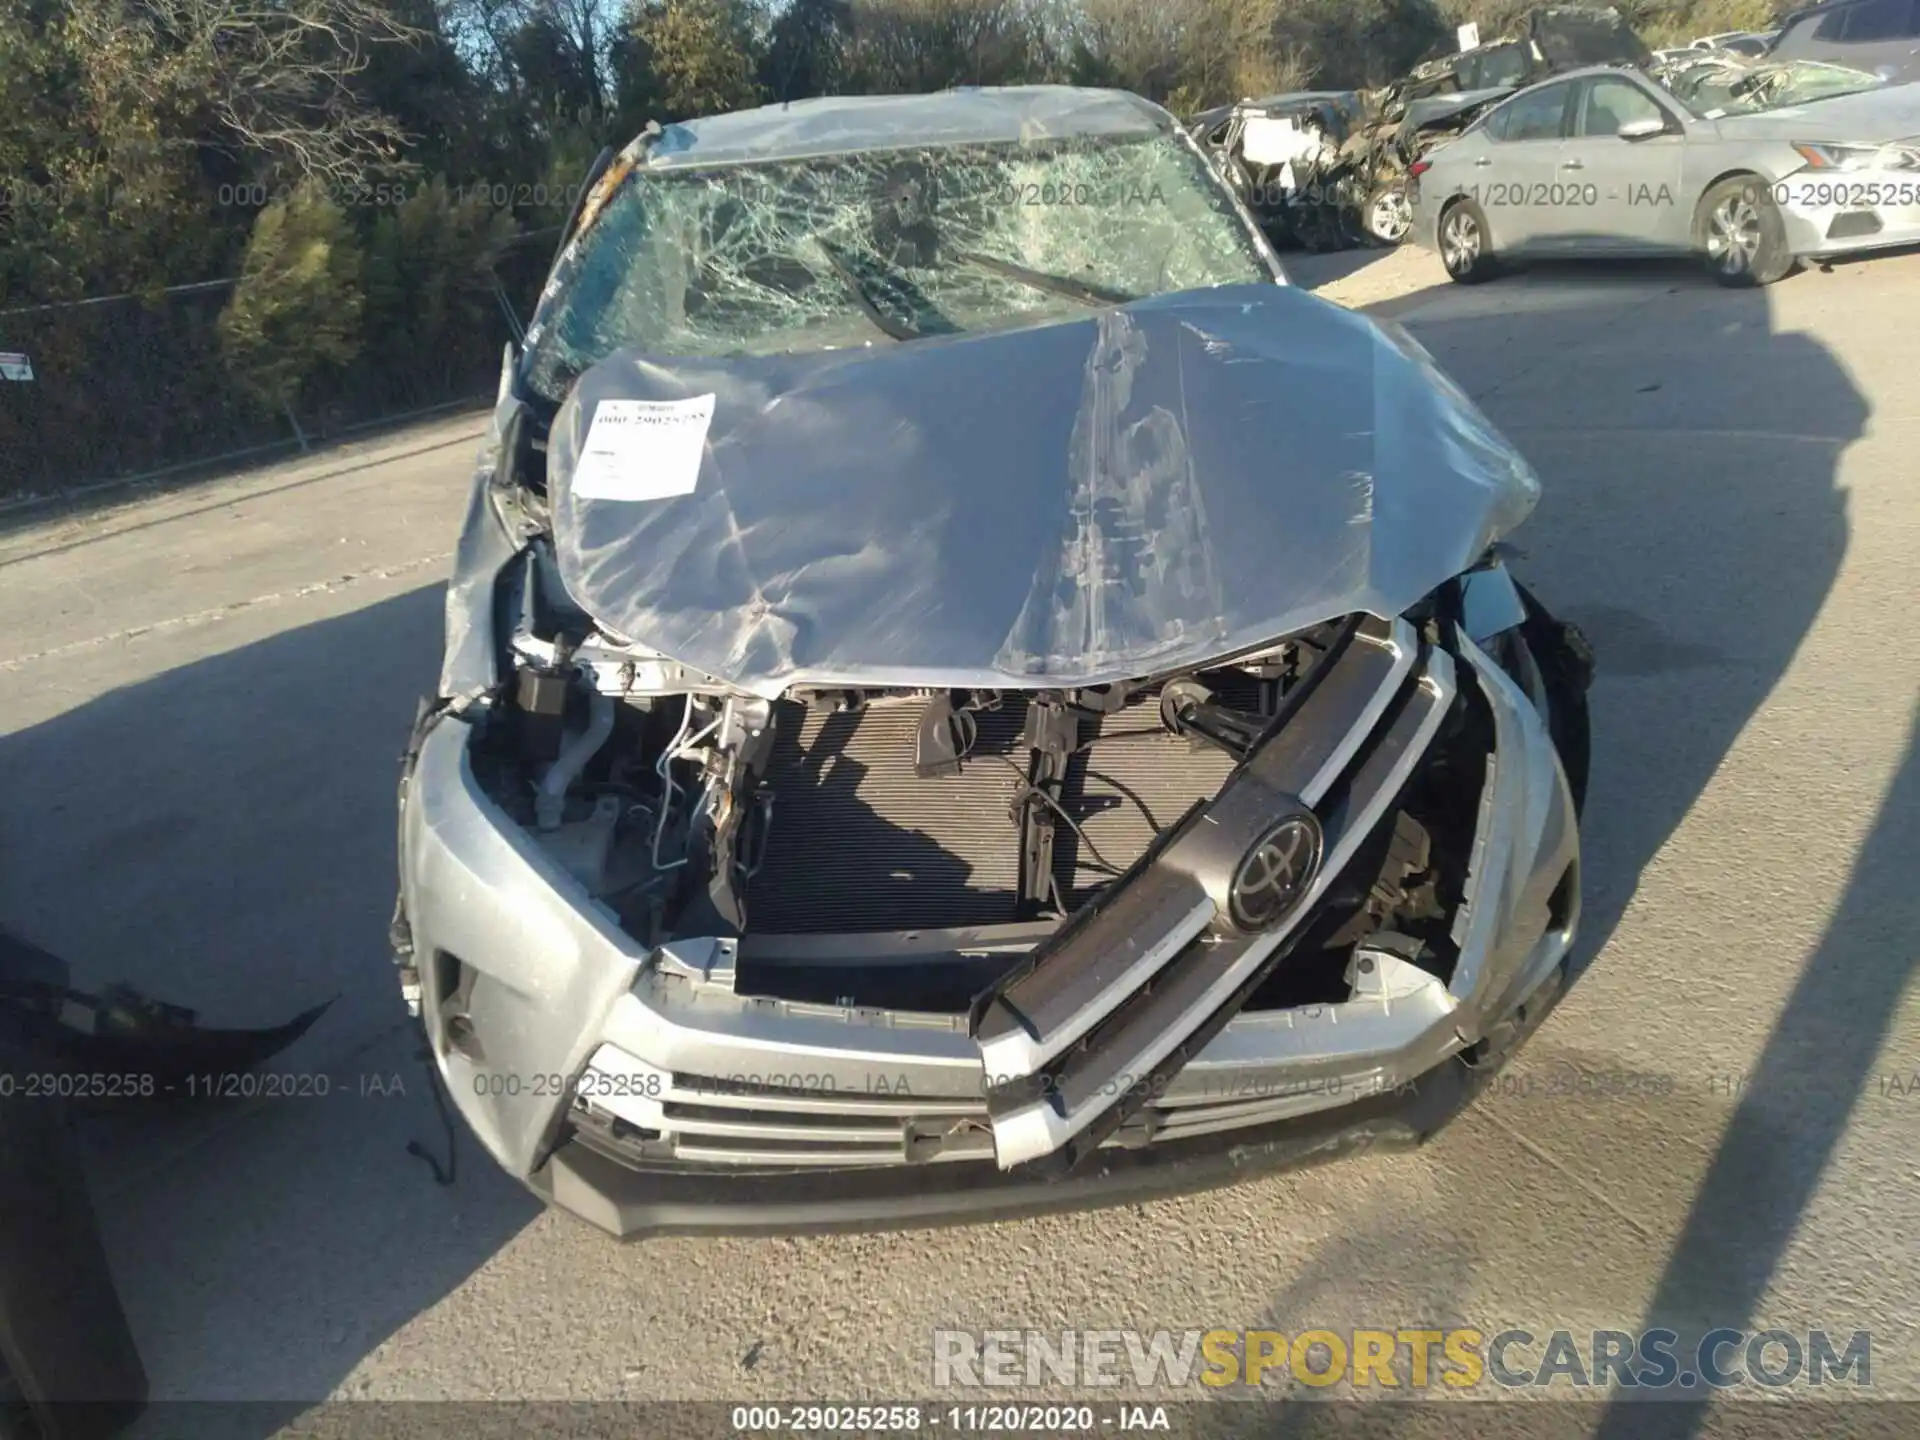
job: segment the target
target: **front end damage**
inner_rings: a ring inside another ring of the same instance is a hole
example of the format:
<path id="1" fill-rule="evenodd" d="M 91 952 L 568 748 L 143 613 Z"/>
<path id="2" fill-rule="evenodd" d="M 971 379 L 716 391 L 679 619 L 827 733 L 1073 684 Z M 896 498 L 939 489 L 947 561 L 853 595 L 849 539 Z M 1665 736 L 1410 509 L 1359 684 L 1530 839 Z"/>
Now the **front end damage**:
<path id="1" fill-rule="evenodd" d="M 401 794 L 403 973 L 453 1097 L 493 1156 L 556 1201 L 617 1232 L 916 1223 L 1117 1199 L 1434 1128 L 1437 1094 L 1526 1031 L 1556 983 L 1579 917 L 1575 791 L 1584 779 L 1584 652 L 1519 590 L 1489 546 L 1531 504 L 1531 478 L 1410 342 L 1279 287 L 1130 305 L 1077 323 L 861 357 L 667 367 L 617 358 L 587 375 L 550 425 L 530 417 L 507 383 L 453 587 L 443 697 L 422 713 Z M 648 402 L 693 388 L 719 397 L 696 493 L 639 507 L 578 496 L 571 483 L 594 407 L 617 393 Z M 1281 464 L 1282 485 L 1249 465 L 1270 428 L 1222 447 L 1210 407 L 1251 415 L 1236 386 L 1271 397 L 1276 374 L 1342 366 L 1354 422 Z M 961 369 L 1050 405 L 1071 386 L 1056 450 L 1026 435 L 1020 463 L 977 432 L 961 454 L 923 405 Z M 895 446 L 820 447 L 846 503 L 821 528 L 802 432 L 827 441 L 848 395 L 862 396 L 861 429 Z M 1374 457 L 1358 468 L 1335 453 L 1350 441 Z M 928 433 L 898 439 L 908 410 Z"/>
<path id="2" fill-rule="evenodd" d="M 1368 193 L 1366 172 L 1360 163 L 1368 151 L 1364 140 L 1357 139 L 1370 117 L 1361 94 L 1355 92 L 1314 92 L 1250 100 L 1193 118 L 1189 128 L 1217 168 L 1271 239 L 1315 252 L 1349 248 L 1366 241 L 1361 225 Z"/>
<path id="3" fill-rule="evenodd" d="M 1548 6 L 1528 10 L 1510 34 L 1463 52 L 1431 58 L 1392 83 L 1356 95 L 1354 120 L 1317 168 L 1313 193 L 1338 209 L 1345 221 L 1334 232 L 1389 245 L 1400 244 L 1412 229 L 1411 187 L 1427 154 L 1467 130 L 1482 114 L 1523 87 L 1564 71 L 1596 64 L 1635 66 L 1651 64 L 1652 54 L 1614 7 Z"/>

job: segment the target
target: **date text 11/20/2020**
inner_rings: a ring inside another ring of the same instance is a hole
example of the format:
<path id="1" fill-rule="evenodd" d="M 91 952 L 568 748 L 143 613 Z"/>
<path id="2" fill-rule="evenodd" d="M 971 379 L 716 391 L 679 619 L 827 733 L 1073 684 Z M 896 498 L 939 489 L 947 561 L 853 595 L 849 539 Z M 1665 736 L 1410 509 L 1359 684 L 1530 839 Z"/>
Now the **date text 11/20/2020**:
<path id="1" fill-rule="evenodd" d="M 798 1404 L 734 1405 L 729 1418 L 732 1431 L 742 1434 L 901 1434 L 939 1432 L 1058 1436 L 1079 1434 L 1090 1435 L 1138 1431 L 1170 1431 L 1172 1427 L 1166 1406 L 1132 1403 L 1100 1406 L 1073 1403 L 1033 1404 L 1000 1403 L 935 1406 L 912 1404 Z"/>
<path id="2" fill-rule="evenodd" d="M 161 1078 L 150 1072 L 102 1072 L 59 1070 L 42 1072 L 0 1071 L 0 1099 L 87 1101 L 179 1100 L 186 1101 L 285 1099 L 324 1099 L 332 1097 L 383 1098 L 406 1094 L 404 1077 L 396 1072 L 366 1072 L 340 1078 L 325 1072 L 198 1072 Z"/>

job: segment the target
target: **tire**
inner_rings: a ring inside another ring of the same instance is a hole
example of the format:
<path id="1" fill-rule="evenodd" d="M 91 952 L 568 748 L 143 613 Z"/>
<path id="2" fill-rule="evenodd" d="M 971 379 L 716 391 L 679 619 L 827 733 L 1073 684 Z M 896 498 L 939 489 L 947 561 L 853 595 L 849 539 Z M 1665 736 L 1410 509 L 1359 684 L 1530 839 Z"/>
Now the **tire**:
<path id="1" fill-rule="evenodd" d="M 1490 234 L 1484 213 L 1473 200 L 1459 198 L 1449 203 L 1442 211 L 1438 226 L 1438 244 L 1442 263 L 1452 281 L 1464 284 L 1479 283 L 1492 278 L 1497 271 L 1497 264 L 1491 250 Z"/>
<path id="2" fill-rule="evenodd" d="M 1405 179 L 1396 179 L 1375 187 L 1367 197 L 1361 209 L 1361 225 L 1366 234 L 1382 245 L 1397 246 L 1405 240 L 1412 227 L 1412 217 L 1407 185 Z"/>
<path id="3" fill-rule="evenodd" d="M 1755 176 L 1736 176 L 1716 183 L 1702 196 L 1694 222 L 1695 244 L 1713 278 L 1725 287 L 1742 288 L 1769 285 L 1783 278 L 1796 267 L 1796 258 L 1789 249 L 1784 222 L 1764 182 Z"/>

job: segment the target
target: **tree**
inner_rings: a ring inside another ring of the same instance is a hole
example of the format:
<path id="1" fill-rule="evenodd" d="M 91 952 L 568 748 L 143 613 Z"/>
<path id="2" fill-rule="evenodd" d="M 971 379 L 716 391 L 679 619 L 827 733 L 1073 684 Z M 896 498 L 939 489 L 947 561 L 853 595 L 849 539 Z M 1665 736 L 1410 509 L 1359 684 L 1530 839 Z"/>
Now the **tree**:
<path id="1" fill-rule="evenodd" d="M 761 75 L 762 87 L 773 101 L 782 101 L 840 92 L 845 82 L 844 53 L 852 31 L 853 18 L 850 0 L 792 0 L 772 23 Z"/>
<path id="2" fill-rule="evenodd" d="M 597 112 L 604 104 L 597 62 L 592 52 L 584 51 L 553 14 L 536 12 L 506 38 L 506 46 L 524 98 L 545 123 L 558 116 Z"/>
<path id="3" fill-rule="evenodd" d="M 375 45 L 417 39 L 417 33 L 376 0 L 70 0 L 66 26 L 96 93 L 108 89 L 122 114 L 148 117 L 155 143 L 173 146 L 211 146 L 232 156 L 259 156 L 277 177 L 352 185 L 391 170 L 409 139 L 392 118 L 364 103 L 354 86 Z"/>
<path id="4" fill-rule="evenodd" d="M 660 114 L 651 118 L 672 121 L 752 107 L 764 99 L 759 77 L 765 47 L 762 18 L 752 0 L 646 0 L 634 16 L 632 32 L 645 61 Z"/>
<path id="5" fill-rule="evenodd" d="M 1432 0 L 1291 0 L 1279 17 L 1273 33 L 1281 49 L 1304 55 L 1313 67 L 1317 84 L 1330 88 L 1355 88 L 1380 85 L 1398 76 L 1436 50 L 1453 48 L 1454 31 Z"/>
<path id="6" fill-rule="evenodd" d="M 362 303 L 360 254 L 344 211 L 314 185 L 262 209 L 253 227 L 240 278 L 218 324 L 224 358 L 239 388 L 263 410 L 277 410 L 293 404 L 309 381 L 323 369 L 345 367 L 357 354 Z"/>
<path id="7" fill-rule="evenodd" d="M 449 373 L 472 358 L 473 343 L 488 333 L 487 321 L 496 307 L 494 268 L 516 232 L 511 214 L 493 208 L 484 194 L 458 195 L 438 176 L 374 223 L 363 266 L 363 344 L 370 355 L 411 358 L 418 366 L 434 365 Z"/>
<path id="8" fill-rule="evenodd" d="M 1038 11 L 1019 0 L 851 0 L 851 34 L 843 52 L 848 89 L 868 93 L 907 93 L 931 91 L 958 85 L 997 85 L 1047 79 L 1046 48 Z"/>

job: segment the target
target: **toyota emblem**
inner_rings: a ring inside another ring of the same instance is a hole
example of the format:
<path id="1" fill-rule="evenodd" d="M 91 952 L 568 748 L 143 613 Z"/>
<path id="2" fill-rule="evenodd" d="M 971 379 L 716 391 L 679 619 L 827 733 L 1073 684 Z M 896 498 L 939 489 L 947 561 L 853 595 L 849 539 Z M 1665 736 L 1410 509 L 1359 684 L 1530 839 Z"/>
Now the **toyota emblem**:
<path id="1" fill-rule="evenodd" d="M 1268 931 L 1287 917 L 1312 885 L 1322 862 L 1323 838 L 1320 826 L 1312 814 L 1302 813 L 1288 817 L 1272 827 L 1248 851 L 1236 871 L 1229 894 L 1230 913 L 1235 925 L 1244 931 Z"/>

